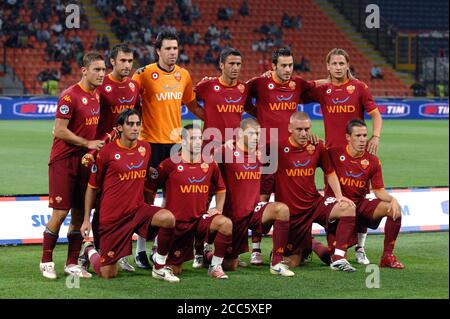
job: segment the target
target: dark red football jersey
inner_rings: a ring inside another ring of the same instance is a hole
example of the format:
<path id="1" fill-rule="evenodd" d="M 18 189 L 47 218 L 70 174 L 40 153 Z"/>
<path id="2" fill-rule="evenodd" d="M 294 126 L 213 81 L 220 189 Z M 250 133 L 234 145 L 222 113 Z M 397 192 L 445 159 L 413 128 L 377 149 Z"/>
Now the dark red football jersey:
<path id="1" fill-rule="evenodd" d="M 57 118 L 69 120 L 68 129 L 76 135 L 84 138 L 88 140 L 94 140 L 100 113 L 99 96 L 96 91 L 90 92 L 85 91 L 79 84 L 76 84 L 71 86 L 62 93 L 59 98 L 55 117 Z M 81 147 L 70 144 L 60 139 L 55 137 L 52 146 L 49 164 L 60 159 L 66 158 L 77 152 L 87 151 Z"/>
<path id="2" fill-rule="evenodd" d="M 195 88 L 197 99 L 203 101 L 204 105 L 205 117 L 204 133 L 207 140 L 214 140 L 223 142 L 229 139 L 233 139 L 232 135 L 231 137 L 226 139 L 225 129 L 230 128 L 234 130 L 240 126 L 241 118 L 244 111 L 244 107 L 248 92 L 248 86 L 245 84 L 238 81 L 236 85 L 231 86 L 227 86 L 221 82 L 219 78 L 215 79 L 201 82 Z M 216 128 L 221 132 L 220 140 L 218 136 L 209 136 L 206 130 L 209 128 Z"/>
<path id="3" fill-rule="evenodd" d="M 100 99 L 100 120 L 97 128 L 96 137 L 97 139 L 101 139 L 115 127 L 117 116 L 125 109 L 129 109 L 134 108 L 138 101 L 139 97 L 139 90 L 137 82 L 130 78 L 126 78 L 121 82 L 114 79 L 110 73 L 109 75 L 104 78 L 102 86 L 98 88 Z"/>
<path id="4" fill-rule="evenodd" d="M 320 103 L 320 108 L 323 116 L 325 131 L 326 147 L 338 147 L 348 145 L 345 136 L 347 123 L 351 120 L 356 118 L 360 119 L 364 119 L 364 112 L 370 113 L 376 110 L 377 107 L 367 85 L 359 80 L 353 79 L 339 86 L 331 84 L 331 83 L 315 87 L 302 95 L 302 99 L 306 103 L 314 101 Z"/>
<path id="5" fill-rule="evenodd" d="M 300 77 L 296 76 L 286 83 L 283 84 L 276 81 L 273 77 L 257 77 L 252 79 L 247 82 L 249 86 L 249 96 L 246 102 L 246 110 L 250 110 L 255 107 L 257 118 L 261 127 L 266 129 L 266 142 L 271 141 L 270 132 L 270 128 L 274 128 L 278 129 L 278 141 L 283 141 L 289 137 L 288 127 L 290 120 L 290 116 L 297 111 L 298 106 L 301 94 L 314 87 L 315 83 L 312 81 L 307 81 Z M 253 106 L 251 99 L 256 98 L 256 104 Z"/>
<path id="6" fill-rule="evenodd" d="M 304 214 L 309 213 L 317 199 L 321 197 L 316 188 L 315 181 L 315 172 L 317 167 L 323 168 L 324 174 L 328 175 L 335 172 L 326 149 L 321 141 L 316 145 L 308 143 L 304 146 L 299 146 L 294 144 L 289 138 L 280 143 L 278 150 L 278 167 L 275 176 L 275 196 L 276 200 L 284 203 L 289 207 L 291 215 Z"/>
<path id="7" fill-rule="evenodd" d="M 250 154 L 242 150 L 235 146 L 232 147 L 224 145 L 222 148 L 222 163 L 219 164 L 226 187 L 227 191 L 224 209 L 224 214 L 234 222 L 239 221 L 245 218 L 251 213 L 258 202 L 260 197 L 261 165 L 259 158 L 256 154 Z M 227 159 L 226 152 L 229 155 Z"/>
<path id="8" fill-rule="evenodd" d="M 380 189 L 384 187 L 381 164 L 377 156 L 371 154 L 366 151 L 361 157 L 352 157 L 349 153 L 347 147 L 349 146 L 333 148 L 328 150 L 331 159 L 339 179 L 343 195 L 357 203 L 366 197 L 370 183 L 373 189 Z M 334 193 L 327 184 L 325 190 L 326 195 L 334 197 Z"/>
<path id="9" fill-rule="evenodd" d="M 182 161 L 179 154 L 173 162 L 170 157 L 159 164 L 157 176 L 151 176 L 154 178 L 149 178 L 145 188 L 155 193 L 159 184 L 164 188 L 165 207 L 173 213 L 178 221 L 190 222 L 200 217 L 207 209 L 208 196 L 211 185 L 214 185 L 217 192 L 225 192 L 225 187 L 217 163 L 213 162 L 209 164 L 205 162 L 193 163 L 189 163 Z"/>
<path id="10" fill-rule="evenodd" d="M 140 141 L 133 147 L 129 148 L 122 145 L 118 139 L 104 146 L 99 152 L 96 159 L 96 164 L 92 166 L 89 187 L 97 189 L 101 192 L 100 205 L 100 223 L 107 223 L 114 222 L 127 215 L 134 209 L 144 203 L 144 185 L 147 173 L 151 151 L 149 143 Z"/>

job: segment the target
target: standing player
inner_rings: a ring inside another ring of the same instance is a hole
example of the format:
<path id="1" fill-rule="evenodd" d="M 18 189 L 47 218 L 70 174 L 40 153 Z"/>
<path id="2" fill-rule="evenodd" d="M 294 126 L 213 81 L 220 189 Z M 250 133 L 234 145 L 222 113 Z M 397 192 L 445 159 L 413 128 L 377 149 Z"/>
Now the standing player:
<path id="1" fill-rule="evenodd" d="M 220 55 L 219 66 L 222 72 L 220 77 L 201 81 L 195 88 L 197 101 L 203 101 L 203 107 L 205 115 L 204 132 L 203 130 L 204 144 L 203 153 L 212 153 L 227 140 L 234 139 L 234 131 L 239 127 L 243 112 L 244 104 L 247 98 L 248 92 L 247 85 L 238 80 L 240 74 L 242 63 L 242 58 L 241 54 L 238 50 L 231 48 L 225 48 Z M 203 268 L 203 242 L 196 239 L 195 244 L 195 255 L 193 268 Z M 211 190 L 210 198 L 214 193 L 214 189 Z M 241 261 L 240 265 L 245 265 Z"/>
<path id="2" fill-rule="evenodd" d="M 173 240 L 175 221 L 174 215 L 170 211 L 154 206 L 150 206 L 144 202 L 144 184 L 147 174 L 151 150 L 148 144 L 138 140 L 141 124 L 140 116 L 137 110 L 131 109 L 125 109 L 119 116 L 117 120 L 117 128 L 121 137 L 106 145 L 99 153 L 96 160 L 96 164 L 92 167 L 88 188 L 86 193 L 84 221 L 81 230 L 83 237 L 88 236 L 91 229 L 90 212 L 94 208 L 98 190 L 102 190 L 99 205 L 101 211 L 98 230 L 101 251 L 99 254 L 90 242 L 86 243 L 80 256 L 89 261 L 98 275 L 107 279 L 117 277 L 117 272 L 116 262 L 121 258 L 132 253 L 132 236 L 135 231 L 145 238 L 153 235 L 158 227 L 158 235 L 161 239 L 155 258 L 152 274 L 154 278 L 171 282 L 178 282 L 179 280 L 165 264 L 168 253 Z"/>
<path id="3" fill-rule="evenodd" d="M 327 69 L 329 76 L 328 83 L 314 87 L 302 96 L 305 102 L 318 101 L 320 105 L 324 121 L 326 147 L 338 147 L 347 145 L 346 136 L 346 126 L 349 121 L 356 118 L 364 119 L 364 112 L 368 113 L 373 122 L 373 133 L 367 144 L 367 149 L 372 155 L 377 153 L 382 126 L 382 117 L 366 84 L 354 78 L 350 72 L 350 58 L 346 51 L 338 48 L 333 48 L 326 57 Z M 356 247 L 356 255 L 358 263 L 366 265 L 370 263 L 366 255 L 364 248 L 367 235 L 367 228 L 358 225 L 358 243 Z"/>
<path id="4" fill-rule="evenodd" d="M 399 262 L 393 253 L 395 242 L 401 227 L 401 209 L 399 204 L 396 199 L 385 191 L 382 176 L 381 164 L 377 156 L 371 154 L 366 150 L 367 142 L 367 127 L 364 121 L 359 119 L 355 119 L 348 122 L 346 137 L 348 142 L 347 146 L 332 148 L 328 150 L 340 182 L 343 194 L 353 200 L 356 205 L 357 223 L 372 229 L 377 229 L 382 218 L 386 216 L 384 248 L 380 263 L 380 267 L 386 267 L 400 269 L 404 268 L 403 264 Z M 369 182 L 377 199 L 366 199 Z M 333 191 L 327 187 L 326 192 L 327 196 L 334 196 Z"/>
<path id="5" fill-rule="evenodd" d="M 284 140 L 289 136 L 288 127 L 290 116 L 297 111 L 301 95 L 315 86 L 314 82 L 306 81 L 300 77 L 292 77 L 294 65 L 294 60 L 292 52 L 287 48 L 280 48 L 272 53 L 272 65 L 273 71 L 270 77 L 263 75 L 252 79 L 247 82 L 249 89 L 249 95 L 246 102 L 245 108 L 247 112 L 255 116 L 265 132 L 266 141 L 272 143 Z M 263 173 L 261 181 L 261 201 L 268 202 L 271 194 L 274 192 L 274 180 L 273 175 Z M 261 235 L 256 233 L 252 233 L 252 238 L 253 246 L 251 259 L 251 263 L 255 265 L 262 264 L 263 260 L 260 247 Z M 278 135 L 275 136 L 271 135 L 271 129 L 277 130 Z M 251 103 L 253 99 L 256 99 L 255 104 Z"/>
<path id="6" fill-rule="evenodd" d="M 242 63 L 242 57 L 240 52 L 232 48 L 225 48 L 220 55 L 220 62 L 219 66 L 222 72 L 221 77 L 202 81 L 195 88 L 197 100 L 203 101 L 203 106 L 205 117 L 204 132 L 204 136 L 207 142 L 211 140 L 219 142 L 221 144 L 230 139 L 233 139 L 232 131 L 239 128 L 243 112 L 244 105 L 248 94 L 248 89 L 246 84 L 238 80 L 240 74 Z M 231 132 L 227 133 L 227 129 L 231 129 Z"/>
<path id="7" fill-rule="evenodd" d="M 137 70 L 132 79 L 139 84 L 142 107 L 142 126 L 141 139 L 150 143 L 152 150 L 152 156 L 150 160 L 151 167 L 158 167 L 160 162 L 170 156 L 170 150 L 175 144 L 180 143 L 181 117 L 181 107 L 183 102 L 191 112 L 200 118 L 204 119 L 203 109 L 198 106 L 193 89 L 192 81 L 189 72 L 176 64 L 179 51 L 177 34 L 166 30 L 160 32 L 157 36 L 155 45 L 158 56 L 158 62 L 148 65 Z M 141 268 L 151 268 L 148 259 L 145 249 L 145 240 L 138 237 L 135 262 Z"/>
<path id="8" fill-rule="evenodd" d="M 227 144 L 222 147 L 221 169 L 227 189 L 227 195 L 225 203 L 225 214 L 233 221 L 233 233 L 232 250 L 228 252 L 224 264 L 225 270 L 233 270 L 237 268 L 239 255 L 248 251 L 248 229 L 256 230 L 263 234 L 268 233 L 273 225 L 273 233 L 272 238 L 273 242 L 272 257 L 269 271 L 273 274 L 284 276 L 294 276 L 294 274 L 283 261 L 283 254 L 288 240 L 289 224 L 289 209 L 285 204 L 278 202 L 268 203 L 259 201 L 259 195 L 261 172 L 261 165 L 257 150 L 260 126 L 256 120 L 249 118 L 242 121 L 236 143 L 232 146 Z"/>
<path id="9" fill-rule="evenodd" d="M 315 145 L 309 142 L 308 138 L 312 123 L 306 112 L 296 112 L 291 117 L 289 128 L 290 136 L 278 145 L 278 167 L 275 176 L 275 196 L 277 200 L 284 203 L 289 207 L 290 217 L 289 237 L 285 252 L 291 266 L 298 266 L 301 261 L 301 254 L 303 249 L 311 249 L 312 241 L 311 231 L 313 222 L 320 224 L 328 231 L 335 228 L 336 248 L 331 258 L 330 269 L 351 272 L 356 270 L 345 258 L 348 243 L 355 229 L 355 210 L 354 203 L 342 195 L 338 179 L 328 155 L 326 148 L 321 141 Z M 320 195 L 315 186 L 315 172 L 318 167 L 322 168 L 329 184 L 336 197 L 324 197 Z"/>
<path id="10" fill-rule="evenodd" d="M 60 228 L 68 213 L 71 209 L 71 220 L 68 232 L 68 256 L 64 270 L 65 274 L 79 276 L 85 278 L 92 277 L 89 273 L 76 264 L 83 238 L 80 233 L 80 227 L 82 223 L 84 197 L 89 173 L 88 169 L 81 164 L 81 159 L 86 150 L 98 150 L 104 145 L 104 141 L 94 140 L 99 117 L 100 108 L 98 94 L 95 89 L 102 84 L 106 69 L 103 57 L 98 52 L 87 52 L 83 58 L 82 67 L 82 80 L 65 90 L 58 101 L 54 130 L 54 138 L 49 161 L 49 207 L 53 208 L 52 215 L 43 234 L 43 249 L 40 266 L 40 270 L 45 278 L 56 279 L 57 275 L 53 259 L 53 253 L 58 237 Z"/>
<path id="11" fill-rule="evenodd" d="M 222 268 L 222 262 L 226 251 L 231 244 L 232 236 L 232 225 L 231 220 L 222 214 L 225 197 L 225 187 L 217 163 L 211 160 L 209 155 L 206 161 L 201 154 L 203 140 L 201 128 L 191 125 L 186 125 L 182 133 L 183 137 L 181 153 L 173 155 L 162 162 L 158 168 L 158 178 L 149 186 L 148 191 L 153 194 L 156 192 L 158 185 L 163 185 L 165 192 L 165 207 L 173 212 L 176 218 L 176 224 L 175 239 L 169 254 L 167 264 L 173 269 L 175 274 L 180 274 L 182 270 L 182 263 L 194 258 L 193 249 L 194 237 L 201 239 L 209 243 L 214 242 L 215 250 L 208 272 L 210 276 L 219 279 L 228 279 Z M 214 185 L 216 192 L 216 207 L 206 210 L 209 192 L 211 185 Z M 162 243 L 162 239 L 158 238 L 158 246 Z"/>

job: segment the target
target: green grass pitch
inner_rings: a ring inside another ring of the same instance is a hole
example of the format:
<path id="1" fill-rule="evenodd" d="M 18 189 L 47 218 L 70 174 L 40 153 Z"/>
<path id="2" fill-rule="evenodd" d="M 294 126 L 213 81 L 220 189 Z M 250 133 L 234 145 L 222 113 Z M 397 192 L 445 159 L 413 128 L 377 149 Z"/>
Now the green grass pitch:
<path id="1" fill-rule="evenodd" d="M 444 120 L 422 120 L 418 121 L 408 120 L 399 121 L 395 120 L 384 121 L 382 136 L 380 143 L 379 156 L 383 164 L 383 174 L 386 188 L 403 187 L 448 186 L 448 163 L 449 153 L 448 138 L 449 122 Z M 47 164 L 52 143 L 52 131 L 53 121 L 0 121 L 0 156 L 1 160 L 0 173 L 0 194 L 48 194 L 48 168 Z M 313 121 L 313 132 L 324 137 L 322 121 Z M 317 186 L 322 187 L 323 181 L 318 170 Z"/>
<path id="2" fill-rule="evenodd" d="M 349 252 L 349 261 L 358 268 L 356 273 L 333 272 L 314 255 L 309 264 L 293 269 L 296 275 L 291 278 L 275 276 L 269 273 L 268 254 L 271 244 L 271 238 L 264 238 L 262 248 L 266 263 L 262 266 L 249 266 L 229 273 L 229 280 L 218 280 L 208 277 L 205 269 L 193 270 L 190 262 L 185 263 L 180 283 L 172 284 L 152 279 L 150 271 L 138 269 L 135 273 L 120 272 L 117 278 L 110 280 L 102 279 L 95 275 L 90 279 L 80 279 L 79 288 L 69 289 L 66 285 L 66 279 L 62 273 L 67 251 L 67 245 L 57 245 L 54 255 L 57 270 L 60 275 L 57 280 L 51 281 L 42 277 L 38 269 L 42 246 L 34 245 L 0 248 L 0 263 L 3 269 L 0 283 L 0 298 L 44 298 L 48 299 L 69 298 L 122 298 L 205 299 L 260 299 L 269 298 L 273 299 L 364 298 L 384 298 L 388 299 L 403 298 L 448 298 L 449 288 L 449 259 L 448 232 L 430 233 L 400 234 L 397 243 L 396 253 L 405 265 L 405 269 L 397 270 L 380 268 L 379 288 L 367 288 L 366 281 L 375 282 L 367 277 L 373 273 L 366 272 L 366 266 L 356 265 L 352 248 Z M 378 263 L 383 245 L 383 235 L 369 235 L 367 242 L 367 254 L 373 263 Z M 249 253 L 242 255 L 242 260 L 249 262 Z M 324 242 L 325 238 L 318 235 L 319 240 Z"/>
<path id="3" fill-rule="evenodd" d="M 119 278 L 107 281 L 97 277 L 81 281 L 78 289 L 67 289 L 63 269 L 67 251 L 67 245 L 57 245 L 54 255 L 60 277 L 55 281 L 46 280 L 40 274 L 38 267 L 42 247 L 38 244 L 16 247 L 0 247 L 0 264 L 3 270 L 0 282 L 0 298 L 45 298 L 50 299 L 65 298 L 161 298 L 166 299 L 183 298 L 196 299 L 207 298 L 230 299 L 260 298 L 293 299 L 342 298 L 346 299 L 361 298 L 373 299 L 420 298 L 449 298 L 448 274 L 449 260 L 448 232 L 429 233 L 399 234 L 395 252 L 407 268 L 403 270 L 380 269 L 380 288 L 366 288 L 367 273 L 364 266 L 356 265 L 358 272 L 351 274 L 333 272 L 314 256 L 310 264 L 294 269 L 297 275 L 293 278 L 282 278 L 271 275 L 268 270 L 268 254 L 271 244 L 270 238 L 263 238 L 265 265 L 261 267 L 252 266 L 229 273 L 230 280 L 218 281 L 206 276 L 206 270 L 191 270 L 190 262 L 185 265 L 180 284 L 173 285 L 153 279 L 148 271 L 138 269 L 134 274 L 120 272 Z M 383 172 L 386 188 L 448 186 L 448 160 L 449 156 L 448 137 L 449 121 L 397 121 L 384 121 L 379 153 L 383 166 Z M 0 194 L 48 194 L 47 164 L 52 141 L 51 131 L 54 121 L 0 121 Z M 367 253 L 372 262 L 378 263 L 383 245 L 383 235 L 369 235 L 367 242 Z M 322 121 L 313 121 L 313 131 L 323 137 Z M 320 174 L 317 179 L 318 188 L 323 186 Z M 352 249 L 349 259 L 356 266 Z M 242 260 L 249 262 L 249 254 L 244 254 Z M 319 240 L 324 241 L 324 237 L 318 236 Z"/>

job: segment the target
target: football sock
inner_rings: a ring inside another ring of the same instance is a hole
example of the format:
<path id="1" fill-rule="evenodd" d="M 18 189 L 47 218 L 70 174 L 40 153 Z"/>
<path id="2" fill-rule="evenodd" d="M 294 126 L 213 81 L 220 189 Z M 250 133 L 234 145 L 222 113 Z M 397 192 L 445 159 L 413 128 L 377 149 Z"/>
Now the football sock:
<path id="1" fill-rule="evenodd" d="M 312 249 L 317 255 L 324 263 L 329 264 L 330 262 L 330 253 L 328 247 L 324 245 L 320 242 L 316 240 L 313 237 L 312 242 Z"/>
<path id="2" fill-rule="evenodd" d="M 167 256 L 172 245 L 174 238 L 174 234 L 175 228 L 166 228 L 160 227 L 158 233 L 158 241 L 157 254 L 164 256 Z"/>
<path id="3" fill-rule="evenodd" d="M 337 250 L 338 249 L 343 251 L 347 251 L 349 241 L 351 237 L 355 230 L 355 217 L 353 216 L 344 216 L 339 219 L 336 232 L 336 244 L 335 255 Z"/>
<path id="4" fill-rule="evenodd" d="M 215 254 L 212 258 L 211 262 L 211 266 L 213 267 L 217 265 L 221 265 L 223 261 L 224 258 L 220 257 L 217 257 Z"/>
<path id="5" fill-rule="evenodd" d="M 358 239 L 358 242 L 356 248 L 355 246 L 355 250 L 358 250 L 362 248 L 364 250 L 366 238 L 367 238 L 367 233 L 359 233 L 359 231 L 357 235 Z"/>
<path id="6" fill-rule="evenodd" d="M 260 249 L 261 243 L 262 242 L 252 242 L 252 252 L 261 252 L 261 247 Z"/>
<path id="7" fill-rule="evenodd" d="M 288 240 L 289 228 L 289 221 L 275 220 L 273 228 L 272 241 L 273 241 L 272 260 L 272 266 L 276 265 L 283 260 L 284 249 L 286 245 Z"/>
<path id="8" fill-rule="evenodd" d="M 385 229 L 384 250 L 383 255 L 391 255 L 393 252 L 395 244 L 395 242 L 401 227 L 401 218 L 398 218 L 394 221 L 391 217 L 387 217 L 387 219 L 385 225 Z"/>
<path id="9" fill-rule="evenodd" d="M 154 264 L 155 269 L 159 269 L 163 268 L 166 264 L 167 254 L 166 255 L 162 255 L 158 252 L 153 256 Z"/>
<path id="10" fill-rule="evenodd" d="M 72 231 L 67 235 L 68 241 L 68 253 L 66 263 L 66 265 L 75 264 L 77 264 L 78 260 L 78 256 L 80 252 L 83 240 L 83 238 L 80 232 L 78 231 Z"/>
<path id="11" fill-rule="evenodd" d="M 232 236 L 230 235 L 227 236 L 220 232 L 217 232 L 214 242 L 214 256 L 221 258 L 224 258 L 227 249 L 231 246 L 232 240 Z"/>
<path id="12" fill-rule="evenodd" d="M 88 256 L 88 258 L 94 270 L 97 275 L 101 276 L 100 265 L 100 256 L 99 254 L 94 247 L 88 247 L 85 252 Z"/>
<path id="13" fill-rule="evenodd" d="M 195 249 L 195 255 L 201 255 L 203 256 L 204 245 L 204 241 L 196 238 L 195 239 L 194 245 Z"/>
<path id="14" fill-rule="evenodd" d="M 146 252 L 146 239 L 138 235 L 137 238 L 136 255 L 140 252 Z"/>
<path id="15" fill-rule="evenodd" d="M 43 250 L 41 260 L 41 262 L 45 263 L 46 262 L 51 262 L 52 260 L 53 251 L 55 247 L 58 238 L 58 234 L 56 234 L 52 232 L 46 228 L 46 229 L 43 233 Z"/>

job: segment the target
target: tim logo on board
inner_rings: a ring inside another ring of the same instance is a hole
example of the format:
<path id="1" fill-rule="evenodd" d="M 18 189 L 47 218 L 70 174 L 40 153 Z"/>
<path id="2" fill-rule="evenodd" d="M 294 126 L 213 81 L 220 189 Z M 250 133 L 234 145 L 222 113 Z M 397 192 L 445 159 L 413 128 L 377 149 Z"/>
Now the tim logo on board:
<path id="1" fill-rule="evenodd" d="M 424 104 L 419 105 L 419 114 L 424 117 L 433 118 L 448 118 L 449 116 L 449 107 L 448 103 L 428 103 Z"/>
<path id="2" fill-rule="evenodd" d="M 379 112 L 380 112 L 383 118 L 398 118 L 407 117 L 410 113 L 410 105 L 403 103 L 396 103 L 382 102 L 378 104 L 377 104 Z"/>
<path id="3" fill-rule="evenodd" d="M 26 101 L 15 103 L 13 106 L 13 113 L 18 116 L 32 118 L 54 118 L 56 111 L 57 105 L 57 101 L 45 100 L 40 101 Z"/>

